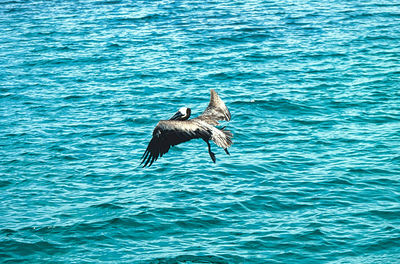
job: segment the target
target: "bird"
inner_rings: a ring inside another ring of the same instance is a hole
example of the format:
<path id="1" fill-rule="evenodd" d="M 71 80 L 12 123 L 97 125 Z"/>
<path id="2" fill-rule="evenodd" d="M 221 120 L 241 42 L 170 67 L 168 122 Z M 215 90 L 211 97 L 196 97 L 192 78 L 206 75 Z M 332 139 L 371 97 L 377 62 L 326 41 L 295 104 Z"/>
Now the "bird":
<path id="1" fill-rule="evenodd" d="M 169 120 L 160 120 L 154 129 L 152 134 L 152 138 L 149 143 L 141 159 L 142 160 L 140 165 L 144 164 L 143 168 L 147 166 L 149 167 L 160 157 L 167 153 L 171 147 L 193 139 L 201 139 L 206 142 L 211 160 L 216 164 L 216 159 L 215 155 L 211 150 L 210 140 L 225 150 L 226 154 L 230 155 L 228 148 L 233 144 L 232 140 L 233 134 L 224 127 L 220 129 L 216 127 L 220 123 L 217 121 L 231 121 L 231 116 L 230 112 L 215 90 L 211 88 L 210 93 L 210 100 L 208 105 L 202 114 L 197 117 L 190 119 L 192 109 L 185 107 L 180 108 Z"/>

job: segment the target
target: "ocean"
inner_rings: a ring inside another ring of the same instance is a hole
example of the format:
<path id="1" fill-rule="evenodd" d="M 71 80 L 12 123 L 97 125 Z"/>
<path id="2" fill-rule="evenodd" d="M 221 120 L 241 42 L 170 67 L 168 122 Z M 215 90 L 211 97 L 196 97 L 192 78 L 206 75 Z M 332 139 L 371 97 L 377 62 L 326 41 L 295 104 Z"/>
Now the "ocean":
<path id="1" fill-rule="evenodd" d="M 157 263 L 161 264 L 226 263 L 400 263 L 400 4 L 395 1 L 325 1 L 260 1 L 194 1 L 63 0 L 49 1 L 2 0 L 0 8 L 0 263 Z M 140 161 L 158 121 L 170 118 L 180 107 L 191 107 L 193 117 L 201 114 L 209 102 L 210 89 L 215 89 L 232 113 L 232 121 L 221 123 L 234 134 L 230 157 L 212 143 L 217 161 L 213 164 L 203 140 L 194 140 L 174 147 L 149 168 L 141 168 Z"/>

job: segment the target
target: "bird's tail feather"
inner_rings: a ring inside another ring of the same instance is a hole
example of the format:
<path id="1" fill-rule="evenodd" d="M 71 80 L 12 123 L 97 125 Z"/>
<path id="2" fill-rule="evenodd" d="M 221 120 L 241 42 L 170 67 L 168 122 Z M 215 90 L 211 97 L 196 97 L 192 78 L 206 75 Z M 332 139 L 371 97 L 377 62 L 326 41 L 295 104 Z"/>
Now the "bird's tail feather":
<path id="1" fill-rule="evenodd" d="M 224 149 L 226 149 L 232 145 L 233 144 L 232 140 L 233 134 L 228 130 L 223 129 L 225 128 L 219 129 L 214 127 L 214 128 L 212 131 L 212 135 L 211 139 L 219 146 Z"/>

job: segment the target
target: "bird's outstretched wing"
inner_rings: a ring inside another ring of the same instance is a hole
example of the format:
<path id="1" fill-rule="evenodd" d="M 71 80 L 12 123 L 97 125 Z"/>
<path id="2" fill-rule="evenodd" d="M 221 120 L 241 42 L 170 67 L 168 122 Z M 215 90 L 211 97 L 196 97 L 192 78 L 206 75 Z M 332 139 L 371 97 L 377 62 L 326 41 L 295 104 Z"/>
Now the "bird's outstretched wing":
<path id="1" fill-rule="evenodd" d="M 200 116 L 196 117 L 196 118 L 214 126 L 219 124 L 218 121 L 225 120 L 223 121 L 228 121 L 231 119 L 231 115 L 228 109 L 224 103 L 215 91 L 215 90 L 211 89 L 210 91 L 211 95 L 209 104 L 205 110 Z"/>
<path id="2" fill-rule="evenodd" d="M 153 132 L 153 136 L 145 152 L 142 157 L 141 165 L 144 163 L 143 167 L 149 166 L 150 167 L 154 161 L 163 156 L 163 154 L 167 153 L 171 146 L 172 146 L 188 141 L 192 139 L 201 138 L 207 139 L 211 137 L 211 131 L 208 129 L 199 125 L 198 123 L 190 120 L 184 121 L 163 120 L 158 123 Z"/>

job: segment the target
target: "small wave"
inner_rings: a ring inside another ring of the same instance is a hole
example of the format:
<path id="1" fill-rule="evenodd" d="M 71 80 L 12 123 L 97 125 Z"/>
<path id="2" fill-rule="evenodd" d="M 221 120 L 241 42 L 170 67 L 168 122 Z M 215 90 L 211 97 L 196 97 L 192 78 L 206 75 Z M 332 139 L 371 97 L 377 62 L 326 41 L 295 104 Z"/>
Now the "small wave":
<path id="1" fill-rule="evenodd" d="M 101 5 L 99 6 L 108 5 L 121 4 L 122 2 L 122 0 L 108 0 L 104 1 L 98 1 L 94 2 L 94 5 Z"/>
<path id="2" fill-rule="evenodd" d="M 28 8 L 24 8 L 20 7 L 18 8 L 10 8 L 3 11 L 6 14 L 14 14 L 23 13 L 31 10 Z M 1 3 L 3 4 L 14 3 L 18 3 L 16 2 L 11 1 L 9 2 Z"/>
<path id="3" fill-rule="evenodd" d="M 291 122 L 297 123 L 303 125 L 317 125 L 326 124 L 333 125 L 337 123 L 337 122 L 327 119 L 300 119 L 296 118 L 291 120 Z"/>
<path id="4" fill-rule="evenodd" d="M 396 208 L 389 209 L 383 210 L 370 210 L 362 214 L 365 215 L 370 215 L 377 216 L 383 219 L 390 221 L 395 220 L 400 218 L 400 208 L 398 207 Z"/>
<path id="5" fill-rule="evenodd" d="M 262 104 L 259 104 L 260 107 L 266 110 L 269 110 L 282 111 L 286 113 L 289 111 L 295 111 L 299 114 L 304 113 L 311 113 L 316 114 L 320 113 L 323 109 L 323 108 L 315 106 L 308 105 L 301 102 L 298 102 L 286 99 L 280 99 L 278 100 L 269 100 Z"/>
<path id="6" fill-rule="evenodd" d="M 351 168 L 346 171 L 350 174 L 365 175 L 363 174 L 372 175 L 397 175 L 398 173 L 394 171 L 387 170 L 378 168 L 373 168 L 369 169 L 363 168 Z"/>
<path id="7" fill-rule="evenodd" d="M 122 17 L 114 19 L 112 19 L 118 22 L 146 22 L 155 21 L 159 21 L 165 18 L 164 15 L 160 14 L 148 14 L 143 16 L 137 17 Z"/>
<path id="8" fill-rule="evenodd" d="M 112 203 L 100 203 L 102 204 L 91 205 L 90 207 L 94 208 L 105 209 L 115 210 L 124 209 L 123 207 L 116 205 Z"/>
<path id="9" fill-rule="evenodd" d="M 125 123 L 134 125 L 141 124 L 151 124 L 151 123 L 148 118 L 144 117 L 138 117 L 136 118 L 130 117 L 123 119 L 124 124 Z"/>
<path id="10" fill-rule="evenodd" d="M 195 263 L 223 264 L 234 263 L 238 263 L 244 259 L 236 256 L 224 256 L 224 257 L 209 255 L 202 256 L 188 255 L 178 255 L 180 256 L 172 257 L 151 259 L 147 261 L 146 262 L 146 263 L 153 264 L 165 264 L 180 263 L 184 264 Z"/>
<path id="11" fill-rule="evenodd" d="M 353 182 L 349 180 L 351 179 L 345 178 L 333 178 L 335 179 L 331 179 L 323 182 L 324 184 L 328 184 L 329 186 L 336 185 L 343 185 L 352 186 L 353 184 Z"/>
<path id="12" fill-rule="evenodd" d="M 67 96 L 66 96 L 62 99 L 69 100 L 75 100 L 82 99 L 86 98 L 86 96 L 76 95 L 69 95 Z"/>
<path id="13" fill-rule="evenodd" d="M 65 250 L 58 244 L 52 243 L 45 241 L 31 242 L 27 242 L 12 240 L 5 240 L 0 243 L 0 252 L 7 252 L 4 260 L 7 260 L 8 257 L 10 261 L 13 260 L 27 260 L 24 256 L 35 255 L 39 252 L 49 255 L 57 254 Z"/>
<path id="14" fill-rule="evenodd" d="M 122 45 L 115 43 L 110 43 L 112 44 L 108 44 L 107 47 L 115 49 L 118 49 L 124 47 Z"/>
<path id="15" fill-rule="evenodd" d="M 7 180 L 0 180 L 0 188 L 6 187 L 12 184 L 12 182 Z"/>
<path id="16" fill-rule="evenodd" d="M 206 217 L 195 217 L 185 220 L 179 220 L 175 221 L 175 224 L 183 228 L 198 229 L 209 228 L 213 226 L 219 226 L 225 222 L 221 219 L 220 219 L 216 217 L 208 216 Z"/>

